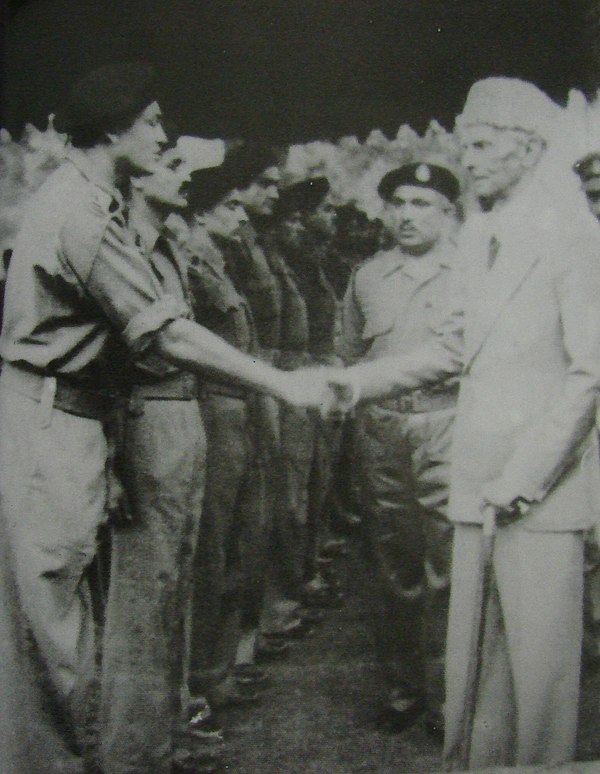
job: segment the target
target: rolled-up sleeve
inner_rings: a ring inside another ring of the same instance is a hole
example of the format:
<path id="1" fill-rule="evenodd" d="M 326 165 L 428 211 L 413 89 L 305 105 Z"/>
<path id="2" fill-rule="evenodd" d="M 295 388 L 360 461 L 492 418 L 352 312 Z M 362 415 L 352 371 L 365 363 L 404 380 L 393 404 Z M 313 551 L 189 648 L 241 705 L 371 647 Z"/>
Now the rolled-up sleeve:
<path id="1" fill-rule="evenodd" d="M 95 233 L 96 239 L 79 245 L 71 243 L 63 244 L 63 258 L 69 265 L 87 295 L 93 299 L 134 352 L 140 352 L 150 346 L 156 333 L 173 320 L 190 315 L 186 303 L 163 291 L 148 262 L 129 240 L 126 230 L 117 218 L 109 218 L 88 233 Z"/>

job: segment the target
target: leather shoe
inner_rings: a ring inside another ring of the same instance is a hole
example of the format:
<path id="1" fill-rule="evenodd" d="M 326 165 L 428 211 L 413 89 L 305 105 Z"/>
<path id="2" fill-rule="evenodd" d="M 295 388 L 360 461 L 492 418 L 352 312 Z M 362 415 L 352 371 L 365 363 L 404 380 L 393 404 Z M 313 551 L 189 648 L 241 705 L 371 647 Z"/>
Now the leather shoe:
<path id="1" fill-rule="evenodd" d="M 260 661 L 267 661 L 280 660 L 285 658 L 289 655 L 291 648 L 290 643 L 285 640 L 272 640 L 262 635 L 256 649 L 256 658 Z"/>
<path id="2" fill-rule="evenodd" d="M 346 556 L 348 553 L 348 548 L 346 538 L 331 538 L 323 543 L 319 552 L 321 556 L 328 557 L 333 557 Z"/>
<path id="3" fill-rule="evenodd" d="M 382 729 L 392 733 L 399 733 L 412 726 L 425 711 L 424 701 L 421 697 L 407 696 L 399 696 L 391 701 L 385 706 L 381 715 L 381 723 Z"/>
<path id="4" fill-rule="evenodd" d="M 233 669 L 234 677 L 237 683 L 243 686 L 265 687 L 269 682 L 269 674 L 259 667 L 252 663 L 239 663 Z"/>
<path id="5" fill-rule="evenodd" d="M 308 620 L 299 618 L 291 624 L 281 629 L 265 632 L 264 631 L 264 636 L 271 640 L 277 641 L 289 639 L 301 639 L 313 632 L 313 628 Z"/>

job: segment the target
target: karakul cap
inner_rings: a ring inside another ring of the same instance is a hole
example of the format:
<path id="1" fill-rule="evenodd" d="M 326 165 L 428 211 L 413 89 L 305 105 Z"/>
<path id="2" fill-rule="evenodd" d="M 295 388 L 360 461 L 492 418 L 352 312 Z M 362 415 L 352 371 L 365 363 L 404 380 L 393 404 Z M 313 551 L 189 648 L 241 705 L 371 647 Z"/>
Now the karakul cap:
<path id="1" fill-rule="evenodd" d="M 544 139 L 549 140 L 560 111 L 560 107 L 532 83 L 515 78 L 499 77 L 491 77 L 476 82 L 471 88 L 467 96 L 463 111 L 456 119 L 456 125 L 458 129 L 469 125 L 486 124 L 502 128 L 514 128 L 534 132 Z"/>

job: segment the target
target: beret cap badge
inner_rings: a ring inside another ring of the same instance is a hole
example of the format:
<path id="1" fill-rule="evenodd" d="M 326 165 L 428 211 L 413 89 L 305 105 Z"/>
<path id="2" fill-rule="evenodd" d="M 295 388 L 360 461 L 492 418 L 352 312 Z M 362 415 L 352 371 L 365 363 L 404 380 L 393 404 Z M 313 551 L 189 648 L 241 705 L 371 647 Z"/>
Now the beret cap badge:
<path id="1" fill-rule="evenodd" d="M 402 165 L 387 172 L 380 181 L 377 190 L 379 195 L 386 201 L 390 201 L 396 189 L 401 185 L 418 186 L 435 190 L 443 195 L 451 202 L 455 202 L 460 193 L 460 182 L 457 175 L 451 168 L 441 161 L 417 160 Z"/>
<path id="2" fill-rule="evenodd" d="M 415 171 L 415 179 L 422 183 L 426 183 L 430 182 L 431 178 L 431 171 L 427 164 L 420 164 Z"/>

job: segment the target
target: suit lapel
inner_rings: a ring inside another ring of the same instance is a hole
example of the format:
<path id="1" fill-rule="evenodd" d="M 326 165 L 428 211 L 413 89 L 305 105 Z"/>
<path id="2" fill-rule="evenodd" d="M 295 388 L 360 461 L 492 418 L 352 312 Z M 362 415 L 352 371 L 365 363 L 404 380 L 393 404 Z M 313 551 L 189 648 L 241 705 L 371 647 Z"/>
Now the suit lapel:
<path id="1" fill-rule="evenodd" d="M 472 305 L 470 318 L 466 332 L 466 355 L 464 367 L 466 370 L 477 355 L 492 331 L 503 310 L 541 258 L 542 254 L 530 240 L 523 238 L 522 230 L 523 222 L 512 221 L 509 228 L 500 228 L 487 234 L 479 243 L 479 254 L 474 264 L 472 280 L 469 287 L 469 296 Z M 500 245 L 492 268 L 488 269 L 488 255 L 489 241 L 493 233 L 497 236 Z"/>

